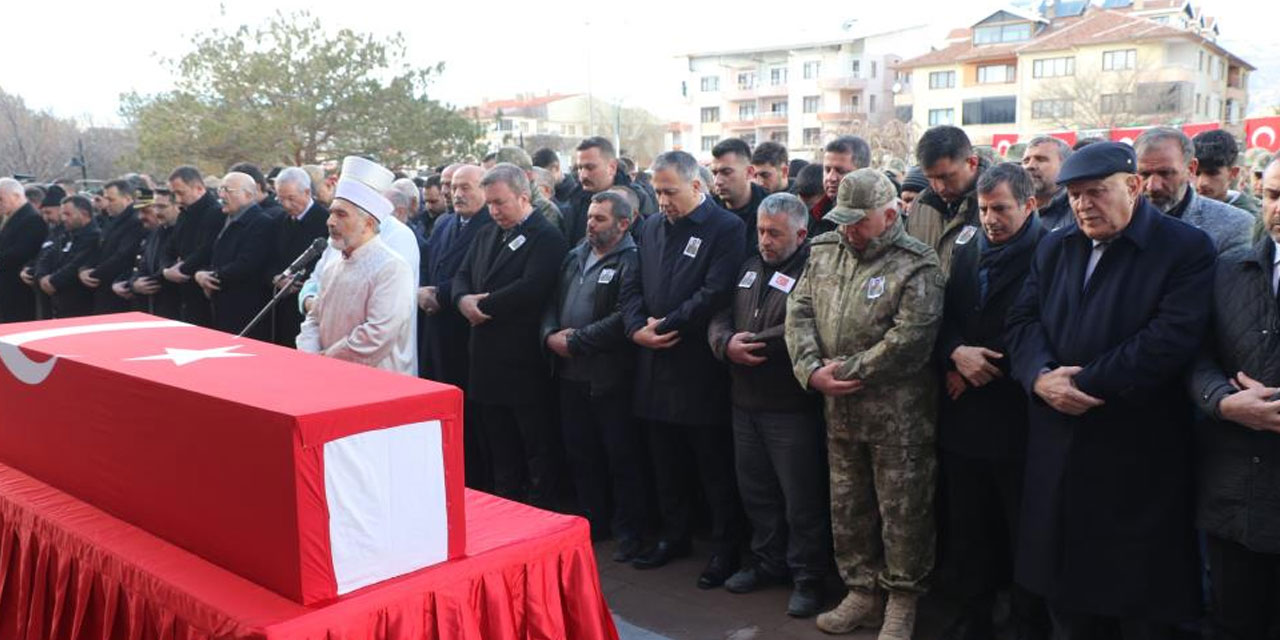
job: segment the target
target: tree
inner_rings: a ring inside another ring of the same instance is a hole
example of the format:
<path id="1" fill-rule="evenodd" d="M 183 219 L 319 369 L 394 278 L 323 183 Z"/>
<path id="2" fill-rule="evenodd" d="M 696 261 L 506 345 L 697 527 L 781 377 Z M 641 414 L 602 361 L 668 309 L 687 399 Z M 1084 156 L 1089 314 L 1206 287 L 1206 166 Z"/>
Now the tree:
<path id="1" fill-rule="evenodd" d="M 471 152 L 479 134 L 475 125 L 450 107 L 428 97 L 427 89 L 443 70 L 443 63 L 422 70 L 405 63 L 404 37 L 399 34 L 383 39 L 342 28 L 330 37 L 319 20 L 304 11 L 288 15 L 278 12 L 261 27 L 242 26 L 232 31 L 217 29 L 196 38 L 194 49 L 177 61 L 168 61 L 177 77 L 175 90 L 147 97 L 133 93 L 122 96 L 121 114 L 139 131 L 139 163 L 159 170 L 190 162 L 216 172 L 237 161 L 301 165 L 356 154 L 369 155 L 390 166 L 407 167 L 428 164 Z"/>
<path id="2" fill-rule="evenodd" d="M 78 142 L 82 142 L 89 178 L 108 179 L 121 173 L 120 157 L 136 145 L 130 130 L 95 127 L 90 123 L 82 129 L 74 120 L 59 118 L 47 111 L 32 111 L 21 97 L 0 90 L 0 175 L 22 174 L 34 176 L 38 181 L 47 182 L 63 177 L 81 178 L 79 169 L 68 166 L 69 160 L 78 153 Z"/>

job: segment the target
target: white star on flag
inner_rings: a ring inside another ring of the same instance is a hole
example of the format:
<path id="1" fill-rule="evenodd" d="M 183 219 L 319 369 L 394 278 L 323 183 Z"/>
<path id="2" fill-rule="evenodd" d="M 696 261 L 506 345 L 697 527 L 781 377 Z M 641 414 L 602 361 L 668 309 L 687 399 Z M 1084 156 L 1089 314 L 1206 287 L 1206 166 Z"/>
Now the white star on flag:
<path id="1" fill-rule="evenodd" d="M 231 353 L 233 349 L 237 349 L 242 345 L 233 345 L 233 346 L 199 350 L 178 348 L 164 348 L 166 354 L 125 359 L 129 361 L 147 361 L 170 360 L 177 366 L 181 366 L 206 359 L 249 357 L 256 355 L 247 353 Z"/>

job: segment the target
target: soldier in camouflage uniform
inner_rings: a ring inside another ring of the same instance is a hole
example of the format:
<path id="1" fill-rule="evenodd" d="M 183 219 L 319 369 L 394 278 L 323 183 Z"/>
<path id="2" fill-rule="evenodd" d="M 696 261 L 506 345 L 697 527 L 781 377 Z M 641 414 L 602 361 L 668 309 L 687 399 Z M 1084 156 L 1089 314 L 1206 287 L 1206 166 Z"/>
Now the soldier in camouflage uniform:
<path id="1" fill-rule="evenodd" d="M 824 393 L 828 433 L 833 537 L 838 567 L 851 592 L 837 608 L 818 617 L 818 628 L 829 633 L 846 633 L 860 627 L 881 627 L 880 640 L 909 639 L 914 625 L 916 600 L 933 565 L 935 535 L 933 509 L 936 461 L 934 448 L 937 390 L 929 359 L 942 314 L 944 281 L 934 249 L 907 234 L 899 218 L 901 206 L 891 182 L 878 170 L 862 169 L 845 176 L 839 186 L 836 205 L 825 218 L 839 227 L 812 240 L 811 260 L 789 299 L 784 333 L 796 376 L 803 387 Z M 888 590 L 888 606 L 882 608 L 882 591 Z"/>

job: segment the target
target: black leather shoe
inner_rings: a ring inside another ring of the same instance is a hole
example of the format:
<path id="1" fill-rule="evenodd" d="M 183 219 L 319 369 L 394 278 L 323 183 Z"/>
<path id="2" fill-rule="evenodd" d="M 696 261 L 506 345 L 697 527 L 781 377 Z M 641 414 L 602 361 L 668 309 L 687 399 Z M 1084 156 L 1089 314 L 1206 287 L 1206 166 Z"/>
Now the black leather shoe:
<path id="1" fill-rule="evenodd" d="M 723 582 L 726 590 L 732 593 L 743 594 L 752 592 L 760 588 L 787 582 L 787 576 L 770 573 L 758 565 L 742 568 Z"/>
<path id="2" fill-rule="evenodd" d="M 809 618 L 820 612 L 823 602 L 823 589 L 821 580 L 802 580 L 796 582 L 788 603 L 787 615 L 796 618 Z"/>
<path id="3" fill-rule="evenodd" d="M 713 554 L 696 582 L 699 589 L 711 589 L 722 585 L 736 570 L 738 566 L 738 560 L 736 555 L 724 554 Z"/>
<path id="4" fill-rule="evenodd" d="M 653 569 L 662 567 L 674 559 L 688 556 L 691 551 L 689 543 L 679 543 L 662 540 L 647 552 L 632 561 L 632 566 L 637 569 Z"/>
<path id="5" fill-rule="evenodd" d="M 620 538 L 612 556 L 612 560 L 619 563 L 630 562 L 635 559 L 640 555 L 641 547 L 641 541 L 637 538 Z"/>

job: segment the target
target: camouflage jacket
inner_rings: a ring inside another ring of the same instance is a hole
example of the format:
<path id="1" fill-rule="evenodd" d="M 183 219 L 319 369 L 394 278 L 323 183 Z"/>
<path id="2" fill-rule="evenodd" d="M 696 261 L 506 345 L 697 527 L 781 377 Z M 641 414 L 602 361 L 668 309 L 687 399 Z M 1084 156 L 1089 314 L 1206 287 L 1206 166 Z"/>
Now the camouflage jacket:
<path id="1" fill-rule="evenodd" d="M 531 189 L 531 204 L 535 212 L 540 214 L 549 222 L 558 229 L 563 230 L 562 214 L 559 208 L 544 196 L 538 188 L 535 187 Z"/>
<path id="2" fill-rule="evenodd" d="M 942 315 L 944 282 L 935 250 L 907 234 L 900 221 L 860 252 L 850 247 L 838 232 L 824 233 L 813 240 L 809 262 L 788 301 L 784 334 L 796 377 L 806 389 L 811 374 L 827 360 L 841 361 L 836 378 L 862 380 L 866 386 L 851 395 L 825 399 L 828 427 L 848 429 L 855 439 L 878 444 L 909 445 L 933 443 L 935 435 L 937 388 L 929 360 Z"/>

